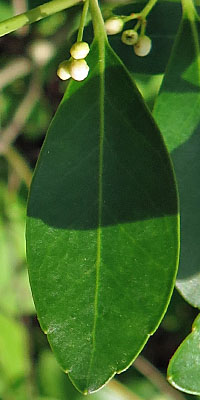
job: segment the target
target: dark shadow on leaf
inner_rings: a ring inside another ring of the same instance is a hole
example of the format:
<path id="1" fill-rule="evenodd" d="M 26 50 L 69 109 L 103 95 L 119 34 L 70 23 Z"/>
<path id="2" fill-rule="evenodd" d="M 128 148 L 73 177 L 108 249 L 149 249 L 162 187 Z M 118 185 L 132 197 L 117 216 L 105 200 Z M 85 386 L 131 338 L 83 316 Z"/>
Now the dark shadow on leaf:
<path id="1" fill-rule="evenodd" d="M 172 158 L 176 173 L 180 197 L 181 221 L 181 242 L 180 265 L 178 275 L 178 279 L 183 279 L 191 277 L 199 273 L 200 261 L 200 124 L 192 136 L 192 137 L 185 143 L 172 152 Z"/>
<path id="2" fill-rule="evenodd" d="M 165 92 L 184 93 L 189 92 L 195 93 L 195 92 L 199 93 L 200 86 L 199 79 L 198 52 L 198 48 L 196 48 L 196 41 L 194 33 L 194 23 L 189 21 L 188 19 L 184 19 L 181 25 L 181 29 L 179 32 L 179 39 L 175 46 L 173 50 L 174 59 L 173 60 L 173 67 L 170 68 L 174 71 L 168 74 L 163 82 L 163 86 L 162 90 L 165 90 Z M 195 25 L 196 32 L 200 40 L 200 24 L 198 21 Z M 188 39 L 184 42 L 180 41 L 180 37 Z"/>
<path id="3" fill-rule="evenodd" d="M 100 89 L 100 80 L 91 61 L 90 66 L 91 72 L 87 80 L 81 83 L 73 82 L 58 110 L 56 116 L 51 125 L 48 136 L 45 142 L 33 181 L 29 203 L 28 212 L 29 217 L 40 219 L 50 226 L 77 230 L 94 229 L 98 227 L 99 223 L 103 226 L 114 225 L 118 223 L 124 223 L 176 214 L 176 194 L 169 160 L 159 132 L 141 98 L 136 91 L 130 78 L 120 64 L 107 68 L 106 73 L 104 110 L 105 114 L 104 124 L 105 128 L 104 137 L 100 138 L 101 125 L 100 118 L 100 100 L 98 96 Z M 103 146 L 103 157 L 101 166 L 100 154 Z M 102 178 L 98 176 L 102 167 Z M 101 208 L 101 217 L 98 215 Z"/>
<path id="4" fill-rule="evenodd" d="M 165 137 L 169 148 L 176 148 L 171 153 L 177 180 L 180 200 L 181 226 L 181 245 L 180 262 L 178 275 L 178 279 L 192 278 L 199 272 L 200 260 L 200 187 L 199 183 L 200 169 L 200 126 L 199 117 L 200 97 L 199 93 L 200 87 L 198 58 L 197 60 L 198 51 L 196 40 L 195 33 L 200 36 L 200 23 L 184 19 L 181 25 L 168 70 L 162 85 L 160 99 L 159 96 L 155 109 L 155 115 L 159 125 Z"/>

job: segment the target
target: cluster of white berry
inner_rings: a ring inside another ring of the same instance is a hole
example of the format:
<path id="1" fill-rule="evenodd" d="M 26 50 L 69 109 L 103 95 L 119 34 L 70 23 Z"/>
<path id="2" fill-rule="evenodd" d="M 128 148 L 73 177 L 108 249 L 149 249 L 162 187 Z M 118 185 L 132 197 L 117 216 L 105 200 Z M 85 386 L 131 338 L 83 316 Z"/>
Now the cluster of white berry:
<path id="1" fill-rule="evenodd" d="M 70 77 L 77 81 L 81 81 L 85 79 L 88 75 L 89 71 L 89 67 L 85 59 L 89 52 L 89 46 L 87 42 L 77 42 L 72 45 L 72 46 L 70 50 L 71 58 L 60 63 L 58 67 L 57 72 L 58 77 L 62 80 L 66 80 L 70 78 Z"/>
<path id="2" fill-rule="evenodd" d="M 125 30 L 122 34 L 121 39 L 124 44 L 133 46 L 135 54 L 142 57 L 148 55 L 151 49 L 152 44 L 150 38 L 144 34 L 138 35 L 137 31 L 133 29 L 127 29 L 129 30 Z M 119 17 L 112 17 L 105 21 L 105 28 L 108 35 L 113 35 L 118 33 L 122 31 L 124 24 L 123 19 Z"/>

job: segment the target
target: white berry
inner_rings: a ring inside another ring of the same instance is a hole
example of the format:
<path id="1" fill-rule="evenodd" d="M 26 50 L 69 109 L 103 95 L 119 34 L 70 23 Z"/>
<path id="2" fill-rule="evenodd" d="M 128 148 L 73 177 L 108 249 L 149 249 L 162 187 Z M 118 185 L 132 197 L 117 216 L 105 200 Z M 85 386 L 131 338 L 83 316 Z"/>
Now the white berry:
<path id="1" fill-rule="evenodd" d="M 135 30 L 131 29 L 127 30 L 125 30 L 122 34 L 121 39 L 124 44 L 129 45 L 133 45 L 137 43 L 138 39 L 138 34 Z"/>
<path id="2" fill-rule="evenodd" d="M 72 60 L 70 64 L 70 68 L 69 70 L 72 78 L 77 81 L 81 81 L 85 79 L 88 75 L 89 71 L 89 67 L 84 59 L 80 59 L 82 60 Z"/>
<path id="3" fill-rule="evenodd" d="M 122 31 L 124 24 L 122 19 L 117 17 L 112 17 L 105 21 L 105 29 L 108 35 L 113 35 L 118 33 Z"/>
<path id="4" fill-rule="evenodd" d="M 87 42 L 77 42 L 73 44 L 70 50 L 70 53 L 73 58 L 77 60 L 82 59 L 83 59 L 88 55 L 90 48 L 89 50 L 89 46 Z"/>
<path id="5" fill-rule="evenodd" d="M 58 77 L 62 80 L 66 80 L 70 78 L 71 76 L 69 69 L 70 67 L 70 61 L 68 60 L 64 60 L 66 61 L 61 62 L 58 67 L 57 72 Z"/>
<path id="6" fill-rule="evenodd" d="M 142 57 L 148 55 L 151 49 L 152 45 L 151 40 L 148 36 L 144 35 L 143 37 L 142 35 L 134 46 L 134 51 L 137 56 L 141 56 Z"/>

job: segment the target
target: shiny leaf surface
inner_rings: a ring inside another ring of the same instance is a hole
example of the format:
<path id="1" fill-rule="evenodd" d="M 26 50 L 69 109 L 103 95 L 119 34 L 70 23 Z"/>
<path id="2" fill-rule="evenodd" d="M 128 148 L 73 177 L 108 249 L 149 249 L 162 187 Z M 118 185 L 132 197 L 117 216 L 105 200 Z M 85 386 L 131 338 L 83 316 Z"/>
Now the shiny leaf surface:
<path id="1" fill-rule="evenodd" d="M 177 201 L 175 184 L 170 162 L 160 134 L 124 66 L 103 38 L 100 43 L 94 42 L 87 60 L 90 67 L 89 77 L 81 82 L 71 82 L 50 126 L 34 176 L 29 199 L 27 225 L 27 252 L 31 285 L 41 327 L 45 332 L 60 364 L 78 389 L 85 393 L 96 391 L 115 374 L 127 368 L 141 350 L 148 338 L 156 329 L 166 309 L 172 290 L 176 272 L 178 240 L 177 233 Z"/>
<path id="2" fill-rule="evenodd" d="M 169 364 L 168 371 L 168 379 L 170 383 L 178 389 L 188 393 L 200 395 L 200 371 L 199 367 L 200 363 L 200 353 L 199 349 L 200 335 L 200 316 L 199 314 L 193 325 L 192 332 L 182 343 L 177 350 L 171 360 Z"/>

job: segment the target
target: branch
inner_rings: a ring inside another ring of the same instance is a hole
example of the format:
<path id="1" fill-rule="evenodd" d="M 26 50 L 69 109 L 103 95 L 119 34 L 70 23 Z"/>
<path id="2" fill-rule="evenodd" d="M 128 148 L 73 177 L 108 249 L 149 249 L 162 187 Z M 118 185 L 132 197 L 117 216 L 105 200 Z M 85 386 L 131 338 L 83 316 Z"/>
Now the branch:
<path id="1" fill-rule="evenodd" d="M 33 23 L 51 15 L 63 10 L 69 8 L 82 2 L 82 0 L 53 0 L 24 13 L 8 19 L 4 21 L 0 22 L 0 37 L 12 32 L 26 25 Z"/>
<path id="2" fill-rule="evenodd" d="M 184 396 L 178 391 L 171 386 L 165 379 L 161 373 L 147 360 L 143 357 L 139 356 L 134 362 L 133 366 L 150 381 L 158 388 L 161 392 L 166 394 L 175 400 L 186 400 Z"/>

